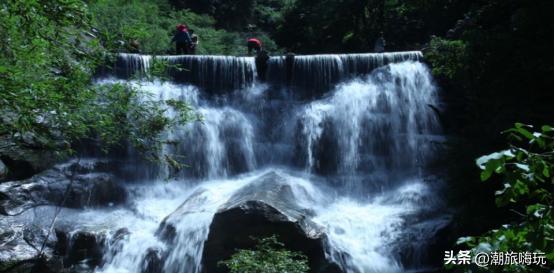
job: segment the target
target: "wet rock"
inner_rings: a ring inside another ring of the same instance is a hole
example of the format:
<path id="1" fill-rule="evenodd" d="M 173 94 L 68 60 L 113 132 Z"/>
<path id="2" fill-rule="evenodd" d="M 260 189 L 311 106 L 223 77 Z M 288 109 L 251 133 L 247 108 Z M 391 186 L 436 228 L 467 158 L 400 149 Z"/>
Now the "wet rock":
<path id="1" fill-rule="evenodd" d="M 47 233 L 47 229 L 31 225 L 18 225 L 11 226 L 0 235 L 0 241 L 2 244 L 0 250 L 0 265 L 11 264 L 15 267 L 12 271 L 37 272 L 91 272 L 95 267 L 101 263 L 104 240 L 104 234 L 84 231 L 68 232 L 69 227 L 55 228 L 46 241 Z M 38 256 L 40 250 L 42 250 L 42 256 Z"/>
<path id="2" fill-rule="evenodd" d="M 48 230 L 39 226 L 32 224 L 23 225 L 21 224 L 14 224 L 3 221 L 0 224 L 0 272 L 58 272 L 62 271 L 63 266 L 59 257 L 54 252 L 57 240 L 54 233 L 48 234 Z M 39 254 L 42 249 L 41 257 Z"/>
<path id="3" fill-rule="evenodd" d="M 111 244 L 114 244 L 121 241 L 130 235 L 131 233 L 128 228 L 119 228 L 114 234 L 110 240 Z"/>
<path id="4" fill-rule="evenodd" d="M 90 180 L 94 184 L 88 188 L 84 188 L 83 190 L 86 194 L 87 190 L 89 194 L 89 200 L 86 206 L 111 206 L 125 202 L 127 194 L 124 188 L 118 184 L 112 176 L 108 174 L 94 174 L 79 178 L 86 182 Z"/>
<path id="5" fill-rule="evenodd" d="M 122 250 L 124 243 L 129 237 L 131 233 L 127 228 L 119 228 L 107 241 L 107 245 L 106 251 L 109 252 L 109 256 L 112 257 L 116 254 Z"/>
<path id="6" fill-rule="evenodd" d="M 7 215 L 17 215 L 24 211 L 38 206 L 49 205 L 59 205 L 63 200 L 63 207 L 80 208 L 88 206 L 98 207 L 99 206 L 109 206 L 125 202 L 127 194 L 124 188 L 116 182 L 115 178 L 111 174 L 94 172 L 79 174 L 86 168 L 81 166 L 80 169 L 69 169 L 70 165 L 67 164 L 63 165 L 59 165 L 25 180 L 7 182 L 0 184 L 0 214 Z"/>
<path id="7" fill-rule="evenodd" d="M 170 222 L 169 221 L 168 223 L 166 218 L 161 224 L 156 234 L 160 238 L 168 243 L 173 243 L 176 238 L 177 234 L 176 233 L 176 229 L 174 224 Z"/>
<path id="8" fill-rule="evenodd" d="M 174 212 L 166 217 L 161 223 L 156 233 L 157 236 L 168 244 L 168 245 L 173 246 L 177 238 L 177 229 L 176 225 L 180 223 L 184 216 L 192 213 L 193 214 L 198 210 L 196 209 L 201 208 L 203 203 L 205 203 L 205 197 L 203 197 L 203 190 L 201 189 L 195 192 L 188 197 L 186 201 L 179 206 Z"/>
<path id="9" fill-rule="evenodd" d="M 57 165 L 26 180 L 7 182 L 0 184 L 0 215 L 8 215 L 0 219 L 0 265 L 10 264 L 15 266 L 14 271 L 18 271 L 83 272 L 90 272 L 101 263 L 104 238 L 103 234 L 96 232 L 80 231 L 70 224 L 64 224 L 56 227 L 51 233 L 47 233 L 50 223 L 50 218 L 55 215 L 56 207 L 63 201 L 62 206 L 72 208 L 107 206 L 125 202 L 126 194 L 124 187 L 120 186 L 112 175 L 96 171 L 97 165 L 95 161 L 82 161 Z M 41 249 L 43 250 L 41 258 L 37 257 Z M 119 232 L 123 235 L 124 231 Z"/>
<path id="10" fill-rule="evenodd" d="M 272 172 L 261 178 L 259 182 L 249 185 L 240 190 L 223 205 L 215 215 L 211 224 L 208 237 L 205 243 L 202 258 L 203 272 L 223 272 L 227 270 L 222 266 L 218 266 L 218 262 L 227 259 L 239 249 L 253 249 L 257 243 L 252 237 L 260 238 L 277 235 L 280 241 L 284 243 L 287 249 L 301 252 L 307 256 L 311 272 L 340 272 L 341 270 L 337 265 L 327 260 L 325 254 L 326 237 L 322 228 L 309 220 L 312 213 L 298 205 L 290 185 L 284 184 L 284 177 Z"/>
<path id="11" fill-rule="evenodd" d="M 6 224 L 4 222 L 0 228 L 0 262 L 9 262 L 24 261 L 33 259 L 38 255 L 47 236 L 47 230 L 31 224 L 26 225 L 18 224 Z M 52 253 L 52 248 L 55 244 L 55 238 L 53 235 L 49 235 L 42 253 L 47 257 L 51 257 Z"/>
<path id="12" fill-rule="evenodd" d="M 275 208 L 261 201 L 247 201 L 230 208 L 223 209 L 216 214 L 210 228 L 210 232 L 204 248 L 203 257 L 203 270 L 207 272 L 223 272 L 227 270 L 217 265 L 218 262 L 227 259 L 239 249 L 251 249 L 255 247 L 256 243 L 250 236 L 259 238 L 274 235 L 278 235 L 279 240 L 284 243 L 286 248 L 291 250 L 300 251 L 308 257 L 311 272 L 339 272 L 340 270 L 338 266 L 328 261 L 325 257 L 325 235 L 305 222 L 302 218 L 296 219 L 286 215 Z M 308 227 L 311 231 L 304 230 Z"/>
<path id="13" fill-rule="evenodd" d="M 404 233 L 400 236 L 403 240 L 397 245 L 393 245 L 393 252 L 405 268 L 426 271 L 441 271 L 443 266 L 443 258 L 445 250 L 452 248 L 452 244 L 457 240 L 453 237 L 450 237 L 452 229 L 452 220 L 450 215 L 442 215 L 438 216 L 414 216 L 417 218 L 408 218 L 407 222 L 411 223 Z M 419 220 L 410 220 L 412 219 L 421 219 Z"/>
<path id="14" fill-rule="evenodd" d="M 93 268 L 101 263 L 102 257 L 102 253 L 105 236 L 102 234 L 96 234 L 92 232 L 82 231 L 73 234 L 70 240 L 70 243 L 67 254 L 68 264 L 77 266 L 81 264 L 81 268 L 83 265 L 87 265 L 92 268 Z"/>
<path id="15" fill-rule="evenodd" d="M 55 233 L 57 241 L 55 246 L 54 249 L 55 254 L 58 255 L 63 256 L 67 254 L 69 247 L 69 236 L 67 232 L 63 230 L 59 229 L 55 229 Z"/>
<path id="16" fill-rule="evenodd" d="M 163 262 L 163 257 L 162 252 L 160 249 L 156 248 L 149 248 L 146 253 L 145 257 L 143 261 L 142 272 L 149 273 L 158 273 L 162 272 Z"/>
<path id="17" fill-rule="evenodd" d="M 303 252 L 308 257 L 310 270 L 318 272 L 341 272 L 339 266 L 327 260 L 325 254 L 327 238 L 322 227 L 309 220 L 314 216 L 314 212 L 298 204 L 298 195 L 305 197 L 309 196 L 304 187 L 296 187 L 289 183 L 287 177 L 283 176 L 278 172 L 268 172 L 267 174 L 236 191 L 219 209 L 215 214 L 211 223 L 207 229 L 201 228 L 194 237 L 207 237 L 200 260 L 201 271 L 210 272 L 221 272 L 226 271 L 225 267 L 216 265 L 218 262 L 227 259 L 240 248 L 246 249 L 255 248 L 256 242 L 252 237 L 261 238 L 276 235 L 287 249 Z M 170 248 L 170 256 L 175 256 L 171 248 L 177 245 L 176 240 L 183 238 L 179 229 L 184 220 L 191 220 L 190 214 L 211 214 L 200 210 L 207 202 L 205 192 L 202 188 L 190 196 L 178 209 L 164 219 L 159 228 L 157 234 Z M 188 254 L 181 259 L 174 263 L 196 263 L 196 258 L 191 258 Z M 183 270 L 177 267 L 174 271 Z"/>

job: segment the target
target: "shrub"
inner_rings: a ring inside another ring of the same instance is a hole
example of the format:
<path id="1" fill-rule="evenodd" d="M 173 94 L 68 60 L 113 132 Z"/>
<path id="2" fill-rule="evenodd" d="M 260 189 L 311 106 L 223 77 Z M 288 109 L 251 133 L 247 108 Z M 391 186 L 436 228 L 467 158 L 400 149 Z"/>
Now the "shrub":
<path id="1" fill-rule="evenodd" d="M 277 237 L 274 235 L 270 237 L 258 240 L 255 250 L 249 250 L 241 249 L 231 256 L 229 260 L 219 262 L 218 265 L 225 265 L 231 272 L 236 273 L 250 272 L 253 273 L 278 273 L 291 272 L 295 273 L 306 272 L 309 270 L 307 258 L 304 254 L 284 249 L 284 244 L 278 241 Z"/>
<path id="2" fill-rule="evenodd" d="M 429 43 L 429 47 L 425 52 L 425 59 L 431 63 L 433 76 L 441 77 L 445 77 L 448 79 L 453 79 L 464 71 L 466 62 L 466 45 L 464 41 L 460 40 L 448 40 L 437 37 L 433 37 Z"/>

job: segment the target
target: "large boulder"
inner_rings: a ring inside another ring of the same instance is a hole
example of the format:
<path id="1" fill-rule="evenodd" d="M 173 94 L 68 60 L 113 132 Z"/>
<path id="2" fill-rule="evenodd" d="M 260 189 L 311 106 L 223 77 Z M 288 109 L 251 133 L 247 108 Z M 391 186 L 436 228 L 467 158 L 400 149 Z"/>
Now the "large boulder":
<path id="1" fill-rule="evenodd" d="M 30 260 L 36 257 L 42 248 L 44 256 L 51 257 L 53 253 L 53 248 L 56 242 L 55 235 L 48 235 L 47 230 L 41 227 L 30 224 L 26 225 L 20 224 L 2 222 L 2 226 L 0 228 L 0 262 L 18 262 Z M 46 243 L 43 249 L 43 243 Z"/>
<path id="2" fill-rule="evenodd" d="M 68 164 L 58 165 L 52 168 L 25 180 L 7 182 L 0 184 L 0 214 L 5 215 L 17 215 L 24 211 L 38 206 L 49 205 L 57 205 L 63 201 L 63 206 L 71 208 L 80 208 L 88 206 L 109 206 L 121 203 L 125 201 L 127 195 L 125 190 L 122 186 L 118 184 L 114 177 L 109 173 L 97 172 L 94 169 L 94 164 L 73 162 Z"/>
<path id="3" fill-rule="evenodd" d="M 68 249 L 65 255 L 68 266 L 78 267 L 80 269 L 88 269 L 92 270 L 101 263 L 102 257 L 102 253 L 105 240 L 105 234 L 86 231 L 79 231 L 75 233 L 71 233 L 71 236 L 67 245 Z"/>
<path id="4" fill-rule="evenodd" d="M 93 160 L 80 160 L 57 165 L 30 178 L 24 180 L 7 182 L 0 184 L 0 215 L 4 215 L 0 220 L 0 270 L 23 272 L 90 272 L 101 264 L 105 239 L 103 228 L 98 229 L 78 227 L 76 223 L 58 218 L 55 228 L 49 233 L 52 218 L 56 215 L 60 204 L 65 208 L 104 207 L 125 202 L 127 194 L 125 188 L 118 183 L 114 176 L 108 173 L 111 165 L 105 161 Z M 62 215 L 68 214 L 67 210 Z M 121 234 L 126 234 L 122 229 Z"/>
<path id="5" fill-rule="evenodd" d="M 298 218 L 287 215 L 270 205 L 262 201 L 245 201 L 228 208 L 223 209 L 215 215 L 210 228 L 210 232 L 203 251 L 203 272 L 226 272 L 225 268 L 217 263 L 227 259 L 239 249 L 253 249 L 257 243 L 254 239 L 277 235 L 279 240 L 284 244 L 286 249 L 301 252 L 307 256 L 311 272 L 341 272 L 340 268 L 335 264 L 327 260 L 325 254 L 325 245 L 326 237 L 321 230 L 303 216 Z"/>
<path id="6" fill-rule="evenodd" d="M 310 221 L 314 213 L 305 208 L 297 201 L 298 195 L 305 196 L 302 192 L 307 190 L 303 188 L 293 189 L 285 177 L 275 172 L 270 172 L 251 183 L 238 190 L 216 213 L 210 226 L 208 237 L 205 243 L 202 258 L 203 272 L 221 272 L 226 271 L 225 267 L 217 265 L 219 261 L 228 259 L 239 249 L 253 249 L 257 243 L 255 239 L 277 235 L 279 240 L 284 244 L 287 249 L 301 252 L 307 256 L 311 272 L 340 272 L 340 268 L 326 258 L 325 251 L 327 240 L 323 228 Z"/>
<path id="7" fill-rule="evenodd" d="M 87 230 L 65 225 L 57 226 L 49 233 L 49 220 L 32 223 L 22 223 L 17 216 L 0 219 L 0 271 L 7 272 L 90 272 L 101 263 L 106 236 L 103 230 Z M 55 210 L 54 206 L 42 211 L 38 214 L 51 216 Z M 31 214 L 26 213 L 23 218 L 28 219 Z"/>

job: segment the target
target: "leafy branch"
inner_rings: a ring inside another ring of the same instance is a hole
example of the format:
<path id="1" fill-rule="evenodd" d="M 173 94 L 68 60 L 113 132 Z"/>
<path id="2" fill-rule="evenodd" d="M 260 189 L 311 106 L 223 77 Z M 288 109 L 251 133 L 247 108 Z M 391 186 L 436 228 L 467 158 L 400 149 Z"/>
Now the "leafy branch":
<path id="1" fill-rule="evenodd" d="M 472 253 L 497 251 L 506 252 L 529 252 L 544 253 L 547 263 L 546 265 L 531 265 L 507 264 L 500 266 L 490 266 L 482 268 L 470 267 L 474 271 L 545 272 L 553 268 L 553 234 L 554 230 L 553 207 L 553 128 L 549 126 L 543 126 L 540 131 L 535 131 L 533 126 L 520 123 L 516 123 L 514 127 L 503 132 L 513 142 L 508 149 L 480 157 L 476 161 L 477 166 L 482 170 L 480 176 L 482 181 L 489 181 L 495 173 L 503 176 L 502 188 L 495 192 L 497 206 L 506 208 L 516 214 L 517 222 L 506 224 L 499 228 L 490 231 L 481 236 L 475 237 L 463 237 L 458 240 L 457 244 L 471 248 Z"/>

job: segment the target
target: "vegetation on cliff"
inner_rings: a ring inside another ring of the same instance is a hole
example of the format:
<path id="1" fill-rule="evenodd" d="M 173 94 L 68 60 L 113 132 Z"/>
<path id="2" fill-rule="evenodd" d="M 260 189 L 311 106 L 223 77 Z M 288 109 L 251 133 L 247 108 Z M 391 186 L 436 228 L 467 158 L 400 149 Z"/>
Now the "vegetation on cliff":
<path id="1" fill-rule="evenodd" d="M 127 85 L 92 86 L 92 78 L 97 67 L 104 63 L 109 53 L 101 46 L 102 40 L 92 33 L 92 19 L 87 5 L 81 1 L 73 0 L 61 1 L 9 0 L 0 5 L 0 103 L 0 137 L 2 141 L 0 152 L 4 160 L 10 158 L 9 151 L 27 149 L 52 151 L 61 158 L 74 152 L 76 142 L 85 141 L 94 143 L 106 151 L 127 141 L 147 153 L 157 149 L 161 141 L 159 136 L 164 129 L 174 125 L 186 122 L 191 116 L 191 111 L 187 106 L 152 100 L 142 91 Z M 170 108 L 183 114 L 174 119 L 168 119 L 164 113 Z"/>

